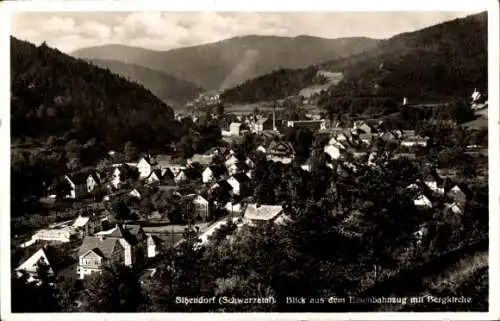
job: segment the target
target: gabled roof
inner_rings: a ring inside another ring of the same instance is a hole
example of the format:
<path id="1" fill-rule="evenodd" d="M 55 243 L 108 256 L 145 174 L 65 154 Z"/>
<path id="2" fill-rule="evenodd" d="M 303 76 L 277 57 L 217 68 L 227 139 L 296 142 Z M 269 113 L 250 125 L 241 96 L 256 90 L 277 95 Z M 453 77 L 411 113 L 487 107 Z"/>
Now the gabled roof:
<path id="1" fill-rule="evenodd" d="M 267 150 L 268 153 L 280 155 L 289 155 L 294 153 L 294 149 L 293 148 L 289 143 L 283 142 L 272 141 L 269 146 Z"/>
<path id="2" fill-rule="evenodd" d="M 197 179 L 202 177 L 202 176 L 199 170 L 194 168 L 187 168 L 181 171 L 185 176 L 188 180 L 192 180 Z"/>
<path id="3" fill-rule="evenodd" d="M 118 242 L 118 238 L 112 237 L 89 236 L 85 236 L 78 252 L 78 256 L 82 256 L 89 251 L 93 251 L 104 258 L 110 258 Z"/>
<path id="4" fill-rule="evenodd" d="M 52 254 L 51 248 L 47 247 L 42 247 L 17 267 L 16 270 L 20 271 L 23 270 L 29 272 L 36 272 L 37 264 L 42 261 L 49 266 L 51 272 L 54 273 L 54 264 L 52 264 L 56 261 Z"/>
<path id="5" fill-rule="evenodd" d="M 81 173 L 69 174 L 66 176 L 76 185 L 82 185 L 87 183 L 88 173 L 80 172 Z"/>
<path id="6" fill-rule="evenodd" d="M 208 155 L 196 154 L 192 156 L 190 160 L 193 163 L 198 163 L 202 165 L 208 165 L 212 162 L 213 158 L 213 156 L 212 155 Z"/>
<path id="7" fill-rule="evenodd" d="M 217 188 L 221 189 L 221 190 L 226 192 L 230 192 L 234 189 L 233 188 L 227 181 L 228 180 L 223 180 L 219 181 L 213 185 L 212 184 L 212 189 Z"/>
<path id="8" fill-rule="evenodd" d="M 255 220 L 259 220 L 268 221 L 273 219 L 283 212 L 283 207 L 279 205 L 259 205 L 255 204 L 248 204 L 248 205 L 245 211 L 244 217 L 248 219 Z"/>
<path id="9" fill-rule="evenodd" d="M 136 244 L 138 241 L 136 236 L 137 236 L 141 228 L 139 225 L 125 225 L 117 224 L 116 229 L 107 237 L 114 238 L 118 238 L 123 239 L 128 242 L 131 246 L 132 245 Z"/>
<path id="10" fill-rule="evenodd" d="M 242 183 L 249 182 L 250 180 L 250 178 L 244 173 L 235 173 L 237 174 L 233 174 L 232 177 L 241 184 Z"/>
<path id="11" fill-rule="evenodd" d="M 226 171 L 226 170 L 223 166 L 215 165 L 210 165 L 204 170 L 210 169 L 210 170 L 213 174 L 213 175 L 217 177 L 223 175 Z"/>

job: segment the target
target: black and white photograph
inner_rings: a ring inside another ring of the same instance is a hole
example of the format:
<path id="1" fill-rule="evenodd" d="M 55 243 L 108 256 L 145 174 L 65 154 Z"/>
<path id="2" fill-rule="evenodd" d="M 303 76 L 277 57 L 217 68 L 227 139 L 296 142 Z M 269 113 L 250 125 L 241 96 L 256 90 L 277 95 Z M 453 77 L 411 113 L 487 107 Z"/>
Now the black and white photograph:
<path id="1" fill-rule="evenodd" d="M 490 225 L 492 190 L 491 148 L 499 149 L 497 127 L 488 127 L 498 115 L 498 91 L 492 94 L 489 44 L 493 13 L 486 7 L 475 10 L 367 10 L 281 11 L 173 10 L 124 11 L 115 0 L 114 10 L 99 10 L 97 6 L 67 11 L 61 1 L 60 10 L 9 10 L 9 33 L 3 35 L 11 54 L 4 78 L 10 89 L 10 119 L 2 119 L 2 127 L 9 126 L 10 171 L 9 210 L 1 216 L 8 226 L 2 265 L 2 280 L 9 280 L 7 308 L 11 315 L 31 313 L 346 313 L 492 312 L 490 252 L 499 248 L 489 238 L 499 228 Z"/>

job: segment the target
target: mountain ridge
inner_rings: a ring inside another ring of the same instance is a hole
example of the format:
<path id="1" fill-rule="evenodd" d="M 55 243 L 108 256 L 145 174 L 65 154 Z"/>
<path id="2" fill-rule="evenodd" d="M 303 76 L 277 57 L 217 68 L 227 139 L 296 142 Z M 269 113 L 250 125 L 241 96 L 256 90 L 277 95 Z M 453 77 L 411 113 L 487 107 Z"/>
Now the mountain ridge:
<path id="1" fill-rule="evenodd" d="M 142 85 L 147 88 L 156 96 L 168 105 L 175 108 L 182 106 L 195 98 L 201 92 L 205 90 L 192 83 L 182 80 L 159 71 L 133 64 L 113 60 L 101 59 L 90 59 L 89 62 L 101 68 L 108 69 L 112 72 L 124 77 L 132 81 Z"/>
<path id="2" fill-rule="evenodd" d="M 208 90 L 215 90 L 224 89 L 265 74 L 280 67 L 289 68 L 299 68 L 361 52 L 375 46 L 381 40 L 361 37 L 331 39 L 308 36 L 287 37 L 277 36 L 246 35 L 227 39 L 212 43 L 163 51 L 141 49 L 133 53 L 129 53 L 133 48 L 111 52 L 113 48 L 106 45 L 99 47 L 82 48 L 72 53 L 74 57 L 89 59 L 107 59 L 127 62 L 163 72 L 174 77 L 193 83 Z"/>

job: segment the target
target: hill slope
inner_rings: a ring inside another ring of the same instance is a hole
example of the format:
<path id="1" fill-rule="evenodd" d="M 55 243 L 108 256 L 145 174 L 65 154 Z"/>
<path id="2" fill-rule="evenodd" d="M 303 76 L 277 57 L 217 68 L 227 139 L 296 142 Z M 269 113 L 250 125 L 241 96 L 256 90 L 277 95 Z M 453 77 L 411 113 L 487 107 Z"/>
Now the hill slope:
<path id="1" fill-rule="evenodd" d="M 154 94 L 163 101 L 173 107 L 183 105 L 189 101 L 193 100 L 203 89 L 194 84 L 171 76 L 164 73 L 137 65 L 111 60 L 94 59 L 89 61 L 95 65 L 102 68 L 107 69 L 130 80 L 138 83 L 149 89 Z"/>
<path id="2" fill-rule="evenodd" d="M 165 51 L 147 51 L 124 46 L 111 45 L 81 49 L 71 53 L 76 57 L 90 59 L 110 59 L 124 61 L 164 72 L 177 78 L 191 82 L 210 90 L 227 88 L 270 72 L 278 68 L 302 68 L 310 65 L 359 53 L 372 48 L 378 44 L 379 40 L 364 38 L 325 39 L 307 36 L 294 37 L 260 36 L 243 36 L 229 39 L 214 43 Z"/>
<path id="3" fill-rule="evenodd" d="M 226 101 L 253 102 L 257 99 L 266 100 L 281 98 L 291 94 L 298 94 L 301 89 L 310 85 L 313 80 L 311 68 L 343 73 L 344 77 L 338 85 L 334 86 L 331 94 L 335 96 L 359 96 L 372 95 L 400 97 L 407 96 L 411 104 L 416 99 L 438 99 L 453 96 L 469 96 L 476 86 L 480 91 L 487 91 L 487 13 L 481 13 L 461 19 L 456 19 L 414 32 L 401 34 L 379 43 L 376 47 L 356 55 L 334 60 L 299 70 L 277 71 L 249 81 L 242 85 L 227 90 L 223 95 Z M 256 93 L 256 88 L 266 87 L 265 93 L 260 92 Z M 283 76 L 291 79 L 283 80 Z"/>
<path id="4" fill-rule="evenodd" d="M 51 135 L 59 136 L 69 135 L 81 140 L 94 137 L 112 144 L 122 144 L 128 140 L 146 146 L 163 145 L 177 138 L 182 132 L 179 123 L 173 120 L 173 110 L 143 87 L 104 70 L 50 48 L 43 44 L 38 47 L 32 44 L 11 37 L 11 126 L 13 138 L 23 136 L 42 138 Z"/>

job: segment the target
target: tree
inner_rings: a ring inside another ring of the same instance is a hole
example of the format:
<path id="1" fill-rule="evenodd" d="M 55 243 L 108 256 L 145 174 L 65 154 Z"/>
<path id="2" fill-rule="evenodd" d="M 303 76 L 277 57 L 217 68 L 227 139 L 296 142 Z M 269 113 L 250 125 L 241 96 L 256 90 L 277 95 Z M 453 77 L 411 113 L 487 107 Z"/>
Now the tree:
<path id="1" fill-rule="evenodd" d="M 83 294 L 84 299 L 85 311 L 94 312 L 136 312 L 144 300 L 142 289 L 137 274 L 128 267 L 118 264 L 112 264 L 104 267 L 101 274 L 95 274 L 90 276 L 86 281 L 86 285 Z"/>

